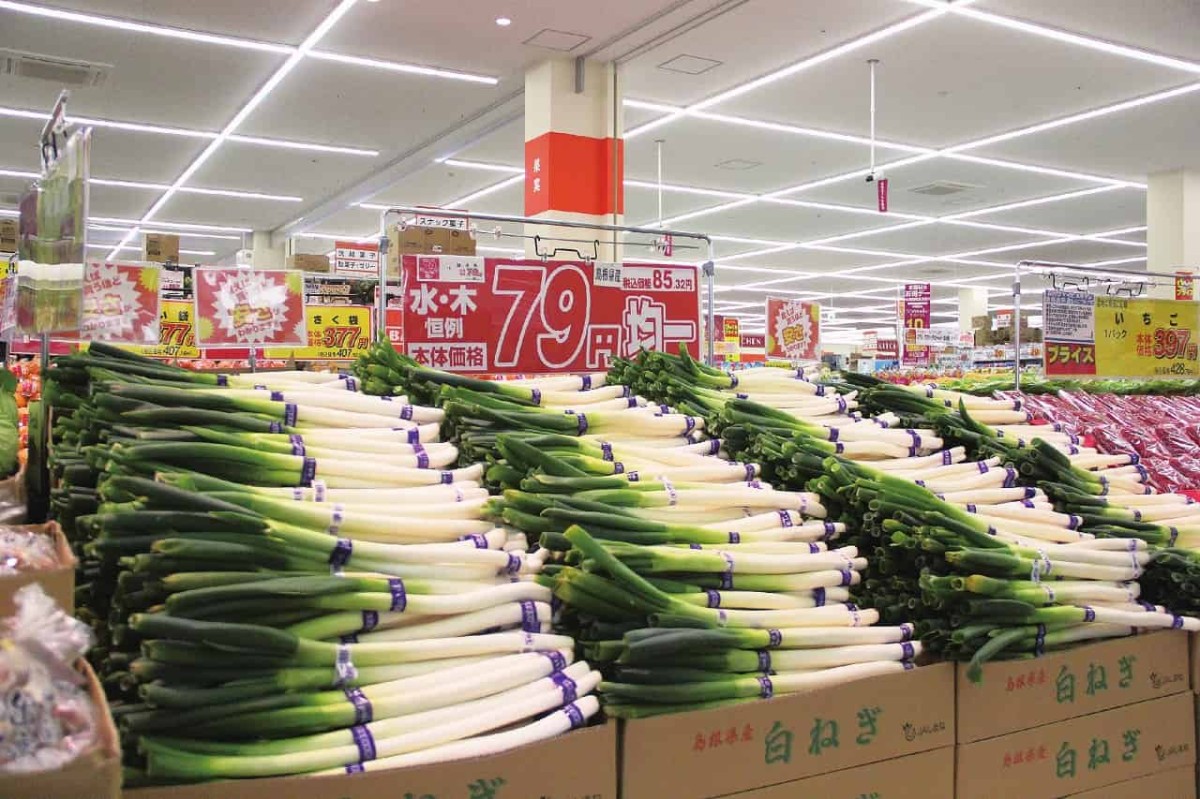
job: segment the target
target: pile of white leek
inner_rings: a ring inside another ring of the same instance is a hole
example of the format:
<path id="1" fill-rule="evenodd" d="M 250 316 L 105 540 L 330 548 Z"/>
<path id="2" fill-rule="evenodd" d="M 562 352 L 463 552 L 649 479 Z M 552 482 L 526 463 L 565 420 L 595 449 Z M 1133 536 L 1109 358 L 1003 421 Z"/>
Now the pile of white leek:
<path id="1" fill-rule="evenodd" d="M 85 355 L 72 356 L 50 371 L 57 411 L 53 460 L 62 484 L 55 499 L 72 536 L 89 557 L 88 614 L 103 642 L 94 655 L 113 700 L 134 781 L 159 782 L 386 769 L 475 756 L 550 737 L 585 723 L 599 708 L 592 693 L 601 676 L 576 660 L 572 638 L 550 633 L 551 591 L 536 580 L 542 556 L 528 552 L 525 537 L 486 521 L 482 464 L 453 469 L 459 450 L 437 439 L 442 410 L 358 393 L 354 381 L 304 373 L 280 373 L 197 381 L 187 373 L 99 346 Z"/>

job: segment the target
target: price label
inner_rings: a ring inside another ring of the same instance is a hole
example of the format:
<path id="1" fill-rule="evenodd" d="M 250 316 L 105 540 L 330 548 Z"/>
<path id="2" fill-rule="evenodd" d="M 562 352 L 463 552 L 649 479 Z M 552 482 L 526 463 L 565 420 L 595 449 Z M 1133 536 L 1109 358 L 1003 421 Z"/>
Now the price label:
<path id="1" fill-rule="evenodd" d="M 352 360 L 367 350 L 371 340 L 372 309 L 367 306 L 351 305 L 342 306 L 308 305 L 305 309 L 307 346 L 292 348 L 270 348 L 265 351 L 266 358 L 324 361 Z"/>

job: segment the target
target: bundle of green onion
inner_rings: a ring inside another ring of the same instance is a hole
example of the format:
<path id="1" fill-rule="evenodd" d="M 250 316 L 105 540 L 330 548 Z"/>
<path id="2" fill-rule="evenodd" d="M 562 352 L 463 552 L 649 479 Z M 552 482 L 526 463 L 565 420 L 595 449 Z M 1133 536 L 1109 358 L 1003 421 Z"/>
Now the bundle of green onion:
<path id="1" fill-rule="evenodd" d="M 48 374 L 56 415 L 51 462 L 58 482 L 53 504 L 84 559 L 80 611 L 96 628 L 101 645 L 93 652 L 123 734 L 131 781 L 182 781 L 387 768 L 473 756 L 551 736 L 582 724 L 599 709 L 591 693 L 601 676 L 575 657 L 573 639 L 550 633 L 551 591 L 536 580 L 544 555 L 528 551 L 525 536 L 488 521 L 482 464 L 452 470 L 459 449 L 438 440 L 443 411 L 358 392 L 354 380 L 298 373 L 209 380 L 94 344 L 86 354 L 66 358 Z"/>

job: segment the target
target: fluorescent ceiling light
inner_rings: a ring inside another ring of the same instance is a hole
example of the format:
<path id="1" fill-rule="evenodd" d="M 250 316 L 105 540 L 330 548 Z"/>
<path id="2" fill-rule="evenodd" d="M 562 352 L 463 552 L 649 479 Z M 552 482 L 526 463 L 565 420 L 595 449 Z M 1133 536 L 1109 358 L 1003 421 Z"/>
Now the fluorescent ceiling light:
<path id="1" fill-rule="evenodd" d="M 225 189 L 212 189 L 192 187 L 181 187 L 176 190 L 182 193 L 260 200 L 290 202 L 302 202 L 303 198 L 290 195 L 279 195 L 255 192 Z M 92 178 L 91 182 L 97 185 L 157 191 L 165 191 L 170 189 L 170 185 L 144 182 L 98 178 Z"/>
<path id="2" fill-rule="evenodd" d="M 233 235 L 210 233 L 205 233 L 193 231 L 174 231 L 155 228 L 157 229 L 142 229 L 144 234 L 165 234 L 169 235 L 176 234 L 194 238 L 240 241 L 244 238 L 240 235 Z M 129 231 L 129 226 L 117 226 L 93 223 L 89 222 L 88 229 L 101 231 L 125 233 Z"/>
<path id="3" fill-rule="evenodd" d="M 214 132 L 170 127 L 158 125 L 110 120 L 72 115 L 65 119 L 71 124 L 196 139 L 213 140 L 220 135 Z M 246 136 L 236 134 L 228 137 L 228 141 L 239 143 L 285 149 L 332 153 L 365 157 L 377 157 L 380 151 L 361 148 L 294 141 L 263 137 Z M 51 116 L 47 113 L 23 109 L 0 107 L 0 116 L 45 121 Z"/>
<path id="4" fill-rule="evenodd" d="M 214 256 L 217 252 L 206 250 L 196 250 L 180 249 L 178 253 L 182 254 L 204 256 Z M 122 251 L 133 250 L 140 251 L 142 248 L 130 245 L 123 245 L 115 249 Z M 100 244 L 88 244 L 87 247 L 93 249 L 108 249 L 110 245 Z M 113 254 L 110 252 L 107 258 L 114 258 Z"/>
<path id="5" fill-rule="evenodd" d="M 315 59 L 347 64 L 395 72 L 456 80 L 495 86 L 499 83 L 499 79 L 495 77 L 430 67 L 381 60 L 324 51 L 310 51 L 307 56 Z"/>
<path id="6" fill-rule="evenodd" d="M 115 18 L 71 11 L 9 0 L 0 0 L 0 9 L 58 20 L 81 23 L 94 26 L 210 44 L 281 54 L 291 54 L 296 48 L 285 45 L 194 31 Z"/>
<path id="7" fill-rule="evenodd" d="M 524 174 L 524 168 L 520 167 L 498 164 L 483 162 L 449 158 L 436 161 L 448 166 L 486 171 L 509 173 L 510 174 Z"/>
<path id="8" fill-rule="evenodd" d="M 301 44 L 242 107 L 218 134 L 149 209 L 138 224 L 142 225 L 152 220 L 178 190 L 184 186 L 246 119 L 273 91 L 282 81 L 354 5 L 357 0 L 342 0 L 305 39 Z M 138 228 L 133 228 L 113 251 L 114 255 L 138 233 Z"/>
<path id="9" fill-rule="evenodd" d="M 1145 189 L 1147 184 L 1069 170 L 1053 168 L 1001 159 L 970 155 L 959 152 L 939 152 L 939 157 L 966 162 L 1069 179 L 1110 184 L 1125 187 Z"/>
<path id="10" fill-rule="evenodd" d="M 507 27 L 512 24 L 512 20 L 507 17 L 499 17 L 495 19 L 495 25 L 502 27 Z"/>
<path id="11" fill-rule="evenodd" d="M 1086 189 L 995 206 L 951 215 L 943 218 L 947 220 L 960 220 L 993 213 L 999 213 L 1011 210 L 1036 206 L 1080 198 L 1111 191 L 1123 187 L 1114 185 L 1105 185 Z"/>
<path id="12" fill-rule="evenodd" d="M 193 231 L 235 233 L 248 233 L 253 232 L 251 228 L 213 225 L 192 223 L 157 221 L 152 227 L 162 230 L 169 229 L 186 234 Z M 89 222 L 105 223 L 129 226 L 138 226 L 138 220 L 119 218 L 93 216 L 89 218 Z"/>
<path id="13" fill-rule="evenodd" d="M 8 177 L 15 178 L 36 180 L 41 177 L 40 173 L 28 171 L 8 169 L 0 169 L 0 177 Z"/>

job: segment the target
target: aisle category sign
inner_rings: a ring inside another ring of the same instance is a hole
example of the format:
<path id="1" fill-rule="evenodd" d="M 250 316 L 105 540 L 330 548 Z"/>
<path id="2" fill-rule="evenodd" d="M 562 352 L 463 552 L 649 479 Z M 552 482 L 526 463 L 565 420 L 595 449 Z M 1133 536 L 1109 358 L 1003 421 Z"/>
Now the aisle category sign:
<path id="1" fill-rule="evenodd" d="M 1139 377 L 1200 377 L 1200 363 L 1197 352 L 1197 339 L 1200 328 L 1200 304 L 1193 302 L 1093 295 L 1076 291 L 1046 291 L 1043 296 L 1044 361 L 1046 375 L 1051 376 Z"/>
<path id="2" fill-rule="evenodd" d="M 196 270 L 194 276 L 195 304 L 195 339 L 202 346 L 305 346 L 308 342 L 304 305 L 304 276 L 296 270 L 254 270 L 234 268 L 202 268 Z"/>
<path id="3" fill-rule="evenodd" d="M 405 255 L 402 260 L 405 294 L 403 333 L 406 352 L 421 363 L 448 370 L 502 374 L 606 369 L 611 356 L 632 357 L 642 348 L 676 352 L 682 343 L 693 353 L 699 353 L 700 327 L 698 271 L 696 267 L 626 263 L 616 270 L 613 265 L 581 262 Z"/>
<path id="4" fill-rule="evenodd" d="M 291 359 L 307 361 L 340 360 L 352 360 L 369 349 L 371 337 L 372 308 L 360 305 L 309 305 L 305 307 L 307 346 L 291 348 L 267 348 L 264 357 L 272 359 Z"/>
<path id="5" fill-rule="evenodd" d="M 161 270 L 158 265 L 92 261 L 85 264 L 79 335 L 81 339 L 133 344 L 153 344 L 160 341 L 159 320 L 159 287 Z"/>
<path id="6" fill-rule="evenodd" d="M 332 274 L 367 279 L 378 278 L 380 253 L 378 243 L 335 241 L 334 256 L 331 269 Z"/>
<path id="7" fill-rule="evenodd" d="M 931 283 L 905 284 L 903 295 L 903 318 L 905 334 L 902 366 L 925 365 L 929 363 L 931 354 L 928 346 L 917 345 L 915 330 L 929 328 L 931 321 Z"/>
<path id="8" fill-rule="evenodd" d="M 822 312 L 818 304 L 769 296 L 766 301 L 766 357 L 771 358 L 783 358 L 791 360 L 816 360 L 820 354 L 820 336 Z"/>

